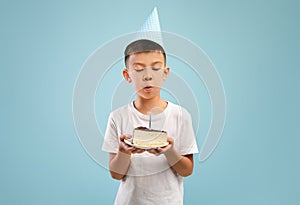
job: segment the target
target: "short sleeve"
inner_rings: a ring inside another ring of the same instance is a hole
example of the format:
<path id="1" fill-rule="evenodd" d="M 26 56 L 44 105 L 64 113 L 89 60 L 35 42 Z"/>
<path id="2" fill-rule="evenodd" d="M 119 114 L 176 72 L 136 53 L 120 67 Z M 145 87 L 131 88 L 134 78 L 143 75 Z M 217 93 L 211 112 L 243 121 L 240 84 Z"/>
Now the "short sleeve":
<path id="1" fill-rule="evenodd" d="M 180 138 L 179 151 L 181 155 L 184 155 L 198 153 L 198 149 L 197 145 L 193 128 L 192 124 L 192 120 L 190 114 L 186 110 L 182 108 L 182 113 L 181 111 L 182 116 L 181 117 L 181 121 L 179 125 L 180 127 Z"/>
<path id="2" fill-rule="evenodd" d="M 112 114 L 110 114 L 109 117 L 105 134 L 104 138 L 104 142 L 102 148 L 103 151 L 111 153 L 116 153 L 118 152 L 119 142 L 118 132 L 117 127 Z"/>

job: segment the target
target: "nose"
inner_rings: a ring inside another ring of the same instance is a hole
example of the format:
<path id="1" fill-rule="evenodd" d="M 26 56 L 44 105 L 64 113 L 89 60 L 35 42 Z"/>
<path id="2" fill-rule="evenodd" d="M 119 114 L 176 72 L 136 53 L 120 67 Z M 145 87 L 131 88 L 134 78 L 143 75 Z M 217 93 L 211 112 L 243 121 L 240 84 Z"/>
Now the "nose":
<path id="1" fill-rule="evenodd" d="M 146 81 L 151 81 L 152 79 L 152 77 L 150 76 L 143 76 L 143 80 Z"/>
<path id="2" fill-rule="evenodd" d="M 148 71 L 147 70 L 143 76 L 143 81 L 151 81 L 152 80 L 152 76 L 150 72 Z"/>

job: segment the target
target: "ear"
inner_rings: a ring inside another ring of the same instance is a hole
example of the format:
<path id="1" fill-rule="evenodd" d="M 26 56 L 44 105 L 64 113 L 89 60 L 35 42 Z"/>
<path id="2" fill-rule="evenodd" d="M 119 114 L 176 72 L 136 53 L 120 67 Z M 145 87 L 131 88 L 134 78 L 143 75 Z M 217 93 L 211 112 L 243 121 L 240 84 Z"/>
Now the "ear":
<path id="1" fill-rule="evenodd" d="M 128 70 L 126 67 L 125 69 L 123 69 L 122 73 L 124 78 L 127 82 L 131 83 L 132 81 L 129 75 Z"/>
<path id="2" fill-rule="evenodd" d="M 170 67 L 166 66 L 168 67 L 165 67 L 163 76 L 163 80 L 166 80 L 168 76 L 170 71 Z"/>

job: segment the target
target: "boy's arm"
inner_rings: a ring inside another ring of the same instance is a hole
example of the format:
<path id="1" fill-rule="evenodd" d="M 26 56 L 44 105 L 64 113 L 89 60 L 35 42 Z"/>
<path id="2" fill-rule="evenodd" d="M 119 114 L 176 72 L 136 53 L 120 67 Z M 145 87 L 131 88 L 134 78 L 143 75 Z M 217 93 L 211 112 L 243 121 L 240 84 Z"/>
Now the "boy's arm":
<path id="1" fill-rule="evenodd" d="M 193 171 L 193 154 L 185 155 L 180 155 L 173 147 L 166 152 L 164 154 L 167 159 L 168 162 L 173 169 L 174 170 L 180 175 L 184 177 L 191 175 Z"/>
<path id="2" fill-rule="evenodd" d="M 123 179 L 125 177 L 130 164 L 131 158 L 131 154 L 136 153 L 141 153 L 145 150 L 137 149 L 135 148 L 127 145 L 124 141 L 124 139 L 129 139 L 132 137 L 128 135 L 122 135 L 120 138 L 120 143 L 118 153 L 110 153 L 109 166 L 110 173 L 112 177 L 113 178 L 119 180 Z"/>
<path id="3" fill-rule="evenodd" d="M 110 153 L 110 159 L 109 168 L 112 178 L 119 180 L 123 179 L 126 174 L 130 164 L 130 158 L 131 158 L 130 154 L 126 154 L 119 151 L 117 154 L 113 153 Z"/>
<path id="4" fill-rule="evenodd" d="M 193 160 L 193 154 L 184 155 L 180 155 L 173 147 L 174 141 L 172 138 L 168 137 L 169 146 L 168 144 L 166 147 L 149 150 L 149 152 L 153 153 L 154 154 L 164 154 L 169 164 L 173 169 L 175 171 L 180 175 L 184 177 L 188 176 L 192 174 L 194 165 Z"/>

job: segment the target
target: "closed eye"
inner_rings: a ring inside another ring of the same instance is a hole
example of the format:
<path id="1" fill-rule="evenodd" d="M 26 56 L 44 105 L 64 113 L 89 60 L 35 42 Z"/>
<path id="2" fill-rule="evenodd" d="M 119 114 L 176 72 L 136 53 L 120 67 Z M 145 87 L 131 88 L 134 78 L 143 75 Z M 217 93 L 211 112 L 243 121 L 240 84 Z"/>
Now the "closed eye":
<path id="1" fill-rule="evenodd" d="M 162 68 L 157 67 L 153 67 L 152 70 L 157 71 L 158 71 Z"/>
<path id="2" fill-rule="evenodd" d="M 139 68 L 135 69 L 136 72 L 140 72 L 144 71 L 144 68 Z"/>
<path id="3" fill-rule="evenodd" d="M 135 68 L 134 70 L 137 72 L 141 72 L 145 70 L 145 68 Z M 163 68 L 157 67 L 152 67 L 150 68 L 154 71 L 158 71 L 162 69 Z"/>

